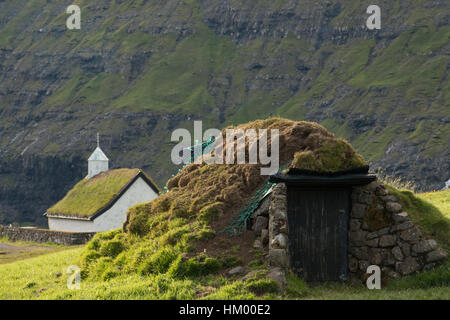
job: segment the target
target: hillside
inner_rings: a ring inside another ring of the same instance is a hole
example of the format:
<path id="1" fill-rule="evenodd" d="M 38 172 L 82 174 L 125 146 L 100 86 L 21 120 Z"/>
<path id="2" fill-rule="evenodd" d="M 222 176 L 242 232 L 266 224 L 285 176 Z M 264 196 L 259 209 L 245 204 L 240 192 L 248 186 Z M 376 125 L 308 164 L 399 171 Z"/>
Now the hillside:
<path id="1" fill-rule="evenodd" d="M 140 167 L 161 185 L 176 170 L 170 162 L 170 133 L 177 127 L 191 128 L 193 119 L 203 119 L 204 128 L 224 126 L 276 115 L 298 120 L 315 121 L 347 140 L 370 162 L 373 168 L 384 167 L 387 173 L 411 180 L 422 190 L 440 189 L 449 178 L 450 166 L 449 69 L 449 4 L 444 1 L 382 1 L 378 3 L 382 9 L 382 30 L 370 31 L 364 28 L 368 1 L 260 1 L 179 0 L 157 1 L 17 0 L 0 2 L 0 224 L 16 221 L 45 224 L 41 214 L 85 175 L 87 157 L 94 147 L 95 132 L 101 131 L 103 148 L 115 167 Z M 65 8 L 72 3 L 79 4 L 82 11 L 82 30 L 69 32 L 65 27 Z"/>

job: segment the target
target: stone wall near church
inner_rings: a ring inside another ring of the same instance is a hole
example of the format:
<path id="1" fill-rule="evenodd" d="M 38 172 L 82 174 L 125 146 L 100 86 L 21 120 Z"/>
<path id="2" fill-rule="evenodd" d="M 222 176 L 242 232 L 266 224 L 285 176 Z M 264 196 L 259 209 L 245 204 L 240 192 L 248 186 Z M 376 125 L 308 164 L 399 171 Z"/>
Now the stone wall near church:
<path id="1" fill-rule="evenodd" d="M 78 245 L 86 243 L 95 235 L 95 232 L 69 232 L 48 230 L 46 229 L 30 228 L 12 227 L 0 225 L 0 238 L 6 238 L 13 241 L 26 241 L 42 243 L 53 243 L 65 245 Z"/>

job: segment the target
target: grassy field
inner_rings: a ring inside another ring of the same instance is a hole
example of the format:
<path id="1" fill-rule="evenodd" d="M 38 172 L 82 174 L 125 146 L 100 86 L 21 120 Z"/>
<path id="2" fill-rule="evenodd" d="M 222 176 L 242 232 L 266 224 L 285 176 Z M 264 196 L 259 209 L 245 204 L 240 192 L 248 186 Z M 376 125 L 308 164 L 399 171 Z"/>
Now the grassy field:
<path id="1" fill-rule="evenodd" d="M 81 281 L 81 290 L 68 290 L 67 285 L 67 280 L 69 276 L 66 272 L 69 266 L 78 264 L 83 248 L 79 247 L 0 266 L 0 299 L 391 299 L 450 299 L 450 289 L 448 285 L 449 271 L 449 265 L 431 271 L 390 283 L 380 290 L 369 290 L 361 286 L 353 286 L 345 284 L 328 284 L 317 286 L 308 286 L 300 280 L 294 277 L 290 276 L 286 293 L 281 295 L 271 288 L 270 282 L 243 281 L 211 276 L 195 279 L 176 280 L 166 275 L 150 276 L 145 277 L 136 275 L 120 276 L 107 281 L 99 280 L 94 280 Z M 258 296 L 258 290 L 262 290 L 264 294 Z"/>
<path id="2" fill-rule="evenodd" d="M 52 243 L 39 244 L 31 242 L 25 242 L 21 241 L 13 242 L 8 240 L 4 238 L 0 238 L 0 264 L 4 264 L 26 259 L 50 253 L 67 249 L 68 247 L 62 245 L 50 244 Z"/>
<path id="3" fill-rule="evenodd" d="M 416 196 L 423 200 L 424 200 L 431 203 L 448 219 L 450 219 L 450 189 L 446 189 L 448 190 L 416 194 Z"/>
<path id="4" fill-rule="evenodd" d="M 143 276 L 139 274 L 121 274 L 110 279 L 90 277 L 82 277 L 81 290 L 71 290 L 67 288 L 67 280 L 70 274 L 66 273 L 69 266 L 81 264 L 84 245 L 19 261 L 0 265 L 0 299 L 390 299 L 450 299 L 450 263 L 433 270 L 383 284 L 382 290 L 369 290 L 362 286 L 331 283 L 314 286 L 306 284 L 301 280 L 292 275 L 288 275 L 288 284 L 285 292 L 279 293 L 273 283 L 264 278 L 264 271 L 254 277 L 242 282 L 239 278 L 228 278 L 221 274 L 184 278 L 177 278 L 166 273 Z M 450 190 L 440 192 L 425 193 L 414 197 L 407 191 L 398 191 L 396 195 L 400 197 L 415 222 L 420 224 L 423 231 L 433 234 L 440 244 L 446 247 L 448 243 L 448 224 L 449 220 L 448 199 Z M 61 246 L 50 246 L 52 250 L 61 250 Z M 422 209 L 421 219 L 417 207 Z M 31 246 L 27 243 L 19 243 L 23 246 Z"/>

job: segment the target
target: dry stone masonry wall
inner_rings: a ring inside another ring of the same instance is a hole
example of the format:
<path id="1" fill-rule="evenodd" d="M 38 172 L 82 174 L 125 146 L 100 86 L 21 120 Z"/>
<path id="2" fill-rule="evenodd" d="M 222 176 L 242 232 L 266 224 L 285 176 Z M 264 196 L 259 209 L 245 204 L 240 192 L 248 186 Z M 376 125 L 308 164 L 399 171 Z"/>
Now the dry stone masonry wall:
<path id="1" fill-rule="evenodd" d="M 47 243 L 47 242 L 65 245 L 77 245 L 87 243 L 95 234 L 95 232 L 85 232 L 81 233 L 57 231 L 49 230 L 45 229 L 29 228 L 11 227 L 0 225 L 0 238 L 5 238 L 9 239 L 13 241 L 28 241 L 42 243 Z"/>
<path id="2" fill-rule="evenodd" d="M 257 237 L 254 244 L 254 249 L 264 249 L 271 266 L 285 269 L 289 268 L 288 240 L 287 207 L 286 188 L 284 184 L 278 184 L 273 187 L 271 195 L 267 197 L 263 200 L 258 208 L 252 215 L 252 229 L 255 233 Z"/>
<path id="3" fill-rule="evenodd" d="M 352 208 L 350 216 L 348 250 L 349 254 L 348 267 L 351 277 L 355 279 L 364 278 L 368 265 L 378 265 L 381 269 L 383 277 L 396 278 L 432 268 L 438 264 L 444 262 L 447 256 L 447 252 L 438 246 L 435 240 L 425 238 L 417 226 L 413 224 L 395 196 L 390 194 L 385 186 L 380 181 L 375 181 L 365 186 L 352 188 Z"/>
<path id="4" fill-rule="evenodd" d="M 252 229 L 256 235 L 256 239 L 254 243 L 254 248 L 264 250 L 266 258 L 269 262 L 269 271 L 267 276 L 277 282 L 282 290 L 286 284 L 286 273 L 289 267 L 288 241 L 287 218 L 287 207 L 286 188 L 284 184 L 277 184 L 272 190 L 270 196 L 265 197 L 251 217 L 252 223 Z"/>
<path id="5" fill-rule="evenodd" d="M 279 284 L 280 288 L 284 288 L 286 284 L 286 273 L 289 267 L 288 238 L 287 209 L 287 197 L 286 186 L 283 184 L 277 184 L 272 189 L 272 193 L 263 200 L 256 211 L 252 215 L 252 229 L 255 233 L 257 237 L 254 244 L 254 249 L 261 249 L 265 251 L 265 255 L 269 263 L 269 270 L 268 277 L 274 280 Z"/>
<path id="6" fill-rule="evenodd" d="M 286 186 L 283 184 L 277 184 L 273 189 L 270 199 L 269 214 L 269 239 L 268 256 L 270 265 L 287 269 L 289 266 L 288 239 L 287 208 L 287 197 Z"/>
<path id="7" fill-rule="evenodd" d="M 399 278 L 420 271 L 432 268 L 439 264 L 444 263 L 447 257 L 447 252 L 438 246 L 435 240 L 425 238 L 417 226 L 413 224 L 395 196 L 390 194 L 385 186 L 380 181 L 375 181 L 365 186 L 352 188 L 348 238 L 348 269 L 350 281 L 363 281 L 367 276 L 366 272 L 369 265 L 378 265 L 381 269 L 383 278 Z M 284 277 L 290 266 L 288 247 L 287 198 L 287 190 L 285 184 L 280 183 L 273 187 L 271 195 L 265 198 L 252 216 L 252 229 L 257 237 L 253 247 L 264 250 L 272 273 L 276 272 Z"/>

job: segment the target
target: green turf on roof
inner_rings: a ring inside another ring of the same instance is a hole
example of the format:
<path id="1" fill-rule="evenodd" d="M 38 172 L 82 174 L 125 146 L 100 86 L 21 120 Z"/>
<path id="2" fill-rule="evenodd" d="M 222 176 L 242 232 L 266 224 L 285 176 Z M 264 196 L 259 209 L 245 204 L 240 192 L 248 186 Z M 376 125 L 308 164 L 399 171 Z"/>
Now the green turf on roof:
<path id="1" fill-rule="evenodd" d="M 50 215 L 57 215 L 81 217 L 90 217 L 103 208 L 120 193 L 123 188 L 139 173 L 140 169 L 116 169 L 101 173 L 90 179 L 84 179 L 75 185 L 73 189 L 69 191 L 65 197 L 46 211 Z"/>
<path id="2" fill-rule="evenodd" d="M 295 153 L 293 162 L 291 167 L 318 172 L 335 172 L 358 168 L 368 165 L 363 158 L 358 154 L 348 142 L 341 138 L 329 137 L 325 137 L 316 135 L 311 140 L 311 144 L 316 146 L 312 151 L 308 149 Z"/>

